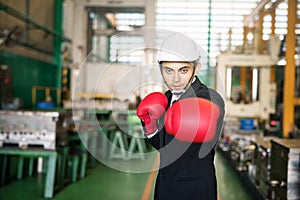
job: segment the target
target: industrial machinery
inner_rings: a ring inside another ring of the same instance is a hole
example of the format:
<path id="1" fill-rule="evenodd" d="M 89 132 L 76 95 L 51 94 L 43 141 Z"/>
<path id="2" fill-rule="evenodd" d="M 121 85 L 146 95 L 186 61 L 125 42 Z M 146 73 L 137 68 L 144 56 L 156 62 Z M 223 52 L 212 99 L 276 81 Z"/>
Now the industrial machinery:
<path id="1" fill-rule="evenodd" d="M 27 111 L 10 111 L 0 110 L 0 147 L 5 145 L 10 146 L 17 146 L 21 148 L 26 148 L 30 146 L 34 146 L 41 147 L 45 149 L 54 150 L 58 144 L 64 143 L 64 138 L 66 138 L 68 126 L 68 124 L 70 121 L 68 115 L 62 113 L 56 112 Z"/>
<path id="2" fill-rule="evenodd" d="M 254 175 L 252 181 L 255 186 L 264 199 L 273 199 L 274 194 L 273 193 L 270 186 L 270 181 L 271 159 L 271 139 L 274 137 L 264 137 L 266 138 L 257 139 L 253 141 L 251 141 L 255 146 L 255 150 L 253 160 L 253 165 L 255 170 Z"/>
<path id="3" fill-rule="evenodd" d="M 271 66 L 276 65 L 277 60 L 271 59 L 271 55 L 253 54 L 249 55 L 245 54 L 240 54 L 226 53 L 220 55 L 217 60 L 217 72 L 220 77 L 216 79 L 217 83 L 216 85 L 217 91 L 221 93 L 225 101 L 227 111 L 226 115 L 229 117 L 246 118 L 251 118 L 268 119 L 270 114 L 275 113 L 276 88 L 276 84 L 270 82 L 270 74 Z M 245 77 L 240 76 L 244 72 Z"/>
<path id="4" fill-rule="evenodd" d="M 270 176 L 271 178 L 270 183 L 274 189 L 275 195 L 275 199 L 281 199 L 296 200 L 300 199 L 300 139 L 277 139 L 275 140 L 271 140 L 271 169 Z"/>
<path id="5" fill-rule="evenodd" d="M 251 143 L 251 136 L 247 136 L 249 137 L 238 137 L 233 140 L 232 141 L 230 145 L 230 157 L 234 162 L 236 170 L 241 171 L 246 171 L 248 170 L 248 166 L 251 161 L 253 157 L 255 147 Z"/>

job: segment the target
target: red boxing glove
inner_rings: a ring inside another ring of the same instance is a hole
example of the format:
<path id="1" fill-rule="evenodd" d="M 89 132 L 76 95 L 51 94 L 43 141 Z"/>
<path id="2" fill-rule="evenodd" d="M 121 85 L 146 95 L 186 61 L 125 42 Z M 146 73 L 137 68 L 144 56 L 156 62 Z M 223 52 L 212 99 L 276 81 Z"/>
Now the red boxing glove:
<path id="1" fill-rule="evenodd" d="M 144 127 L 146 134 L 154 133 L 157 129 L 157 124 L 156 120 L 162 116 L 165 111 L 166 108 L 168 103 L 167 99 L 165 95 L 159 92 L 155 92 L 148 95 L 142 100 L 137 109 L 137 115 L 143 122 Z"/>
<path id="2" fill-rule="evenodd" d="M 218 119 L 220 115 L 220 111 L 219 106 L 208 100 L 201 98 L 188 98 L 175 102 L 168 110 L 166 114 L 165 121 L 165 127 L 168 133 L 175 136 L 179 140 L 187 142 L 208 142 L 214 139 L 216 132 L 217 127 Z"/>

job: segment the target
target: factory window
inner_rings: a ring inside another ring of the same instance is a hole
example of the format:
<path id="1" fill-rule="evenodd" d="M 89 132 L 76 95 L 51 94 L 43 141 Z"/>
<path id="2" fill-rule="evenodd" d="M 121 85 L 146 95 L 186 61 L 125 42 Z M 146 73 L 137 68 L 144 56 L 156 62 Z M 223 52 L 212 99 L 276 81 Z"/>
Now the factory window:
<path id="1" fill-rule="evenodd" d="M 206 60 L 211 61 L 202 63 L 201 71 L 209 71 L 213 74 L 216 61 L 216 57 L 222 52 L 233 46 L 233 48 L 243 45 L 243 16 L 250 14 L 261 0 L 205 0 L 201 1 L 193 0 L 177 1 L 171 0 L 157 0 L 156 7 L 156 27 L 184 33 L 192 38 L 200 44 L 204 51 L 208 52 Z M 135 48 L 143 47 L 144 41 L 142 34 L 136 35 L 117 34 L 121 31 L 133 30 L 137 27 L 141 27 L 145 25 L 145 19 L 144 8 L 132 8 L 133 10 L 118 8 L 89 8 L 89 28 L 88 33 L 89 39 L 88 44 L 87 53 L 91 53 L 90 60 L 94 62 L 104 61 L 107 62 L 117 62 L 129 64 L 138 64 L 142 62 L 144 58 L 142 51 L 131 51 Z M 276 25 L 275 34 L 283 36 L 287 31 L 287 2 L 282 2 L 276 10 Z M 271 16 L 266 16 L 264 20 L 263 39 L 268 41 L 271 30 Z M 161 41 L 158 35 L 157 42 Z M 230 31 L 231 37 L 229 35 Z"/>
<path id="2" fill-rule="evenodd" d="M 138 64 L 142 62 L 144 51 L 140 49 L 142 48 L 144 44 L 144 38 L 140 35 L 139 37 L 138 35 L 134 36 L 128 36 L 121 34 L 122 35 L 118 35 L 112 36 L 110 42 L 111 42 L 110 49 L 110 55 L 109 60 L 112 62 L 124 63 L 129 64 Z"/>
<path id="3" fill-rule="evenodd" d="M 111 36 L 110 40 L 110 44 L 109 61 L 111 62 L 115 62 L 127 64 L 142 64 L 143 58 L 144 51 L 140 49 L 142 49 L 144 45 L 144 39 L 142 35 L 136 32 L 132 35 L 133 34 L 126 34 L 126 31 L 131 31 L 136 28 L 142 27 L 145 23 L 145 17 L 144 13 L 116 13 L 115 15 L 116 23 L 116 27 L 117 31 L 125 31 L 121 33 Z"/>
<path id="4" fill-rule="evenodd" d="M 127 34 L 127 32 L 143 26 L 145 23 L 145 17 L 144 13 L 143 8 L 121 9 L 123 8 L 96 8 L 88 8 L 89 15 L 88 26 L 88 34 L 87 55 L 88 61 L 93 62 L 117 62 L 127 64 L 140 64 L 143 60 L 143 51 L 139 50 L 144 46 L 144 40 L 142 34 L 134 33 L 136 34 Z"/>
<path id="5" fill-rule="evenodd" d="M 188 0 L 183 1 L 165 0 L 157 0 L 157 8 L 156 23 L 157 27 L 170 29 L 174 31 L 185 33 L 199 43 L 204 50 L 209 53 L 208 58 L 214 63 L 215 63 L 217 55 L 228 48 L 229 33 L 230 29 L 232 33 L 232 46 L 243 45 L 243 15 L 247 15 L 250 14 L 252 9 L 256 7 L 258 0 L 208 0 L 204 1 Z M 208 63 L 202 63 L 202 70 L 208 69 L 209 66 L 213 67 L 215 66 Z"/>

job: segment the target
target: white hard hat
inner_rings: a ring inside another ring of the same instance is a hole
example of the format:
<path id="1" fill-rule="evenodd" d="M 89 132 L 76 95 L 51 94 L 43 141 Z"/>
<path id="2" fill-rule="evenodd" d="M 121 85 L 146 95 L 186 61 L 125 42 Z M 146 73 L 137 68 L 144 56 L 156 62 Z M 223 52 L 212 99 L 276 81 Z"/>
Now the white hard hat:
<path id="1" fill-rule="evenodd" d="M 166 38 L 162 43 L 162 44 L 158 52 L 157 59 L 159 63 L 164 61 L 193 62 L 198 62 L 200 57 L 200 46 L 197 44 L 190 38 L 182 34 L 178 33 L 174 33 Z"/>

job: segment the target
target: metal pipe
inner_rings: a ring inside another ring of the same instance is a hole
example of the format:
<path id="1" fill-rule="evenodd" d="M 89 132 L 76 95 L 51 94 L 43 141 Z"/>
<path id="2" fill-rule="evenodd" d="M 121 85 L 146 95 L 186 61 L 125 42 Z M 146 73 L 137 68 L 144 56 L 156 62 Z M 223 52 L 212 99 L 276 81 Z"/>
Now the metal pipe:
<path id="1" fill-rule="evenodd" d="M 25 26 L 25 31 L 24 35 L 26 43 L 28 43 L 29 39 L 29 28 L 28 19 L 24 20 L 26 21 Z M 25 12 L 26 16 L 29 16 L 29 11 L 30 7 L 29 4 L 30 0 L 26 0 L 25 7 Z"/>
<path id="2" fill-rule="evenodd" d="M 296 39 L 295 31 L 296 27 L 297 9 L 297 2 L 294 0 L 288 0 L 288 25 L 287 29 L 288 31 L 286 37 L 286 64 L 284 74 L 284 86 L 283 105 L 284 109 L 283 110 L 283 131 L 282 135 L 284 138 L 288 138 L 290 132 L 293 131 L 294 125 L 294 111 L 295 107 L 294 103 L 295 95 L 295 48 L 296 42 L 295 37 Z"/>
<path id="3" fill-rule="evenodd" d="M 0 3 L 0 11 L 3 11 L 11 15 L 20 20 L 24 21 L 28 21 L 28 25 L 34 26 L 33 27 L 41 30 L 51 34 L 57 37 L 63 41 L 71 43 L 72 41 L 72 40 L 66 37 L 65 37 L 57 32 L 36 22 L 31 18 L 26 15 L 25 15 L 17 10 L 1 2 Z"/>

